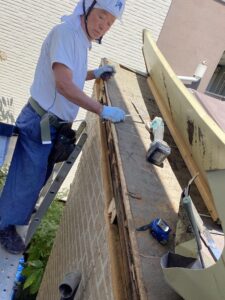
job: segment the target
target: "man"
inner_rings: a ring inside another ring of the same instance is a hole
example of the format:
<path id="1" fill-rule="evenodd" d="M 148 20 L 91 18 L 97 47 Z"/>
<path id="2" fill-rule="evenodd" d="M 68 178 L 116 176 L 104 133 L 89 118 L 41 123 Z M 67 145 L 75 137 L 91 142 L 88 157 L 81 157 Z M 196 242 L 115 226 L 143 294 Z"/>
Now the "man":
<path id="1" fill-rule="evenodd" d="M 114 73 L 113 67 L 108 65 L 91 71 L 87 71 L 87 57 L 88 51 L 91 47 L 91 42 L 95 40 L 100 43 L 102 38 L 114 23 L 116 18 L 121 19 L 125 4 L 125 0 L 82 0 L 78 4 L 72 15 L 63 17 L 63 22 L 53 28 L 44 41 L 36 69 L 33 83 L 30 91 L 31 97 L 21 112 L 16 123 L 19 130 L 19 136 L 4 188 L 0 200 L 0 240 L 1 246 L 10 253 L 17 254 L 25 250 L 24 242 L 18 234 L 15 226 L 28 224 L 40 191 L 44 184 L 49 173 L 49 157 L 55 142 L 60 122 L 72 122 L 76 117 L 79 107 L 86 109 L 98 115 L 102 118 L 114 122 L 124 121 L 125 113 L 121 108 L 104 106 L 88 96 L 82 91 L 85 81 L 100 77 L 106 73 Z"/>

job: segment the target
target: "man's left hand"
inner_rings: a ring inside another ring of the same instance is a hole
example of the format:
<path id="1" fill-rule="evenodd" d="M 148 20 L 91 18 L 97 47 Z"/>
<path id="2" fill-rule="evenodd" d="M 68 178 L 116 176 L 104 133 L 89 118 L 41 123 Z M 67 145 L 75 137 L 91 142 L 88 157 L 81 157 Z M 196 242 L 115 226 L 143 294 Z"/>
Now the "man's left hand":
<path id="1" fill-rule="evenodd" d="M 107 80 L 111 78 L 116 72 L 115 67 L 112 65 L 105 65 L 103 66 L 98 68 L 94 70 L 93 69 L 93 73 L 96 79 L 99 78 L 104 79 L 102 80 Z"/>

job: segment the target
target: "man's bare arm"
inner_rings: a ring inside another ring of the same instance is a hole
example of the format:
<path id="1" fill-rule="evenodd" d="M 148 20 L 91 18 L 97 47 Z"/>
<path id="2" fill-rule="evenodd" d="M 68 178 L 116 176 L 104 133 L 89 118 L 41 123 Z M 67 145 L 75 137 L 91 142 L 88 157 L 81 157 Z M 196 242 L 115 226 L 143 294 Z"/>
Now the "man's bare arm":
<path id="1" fill-rule="evenodd" d="M 73 83 L 72 78 L 72 72 L 69 68 L 64 65 L 60 63 L 54 63 L 53 65 L 53 69 L 57 91 L 67 99 L 70 101 L 87 110 L 95 113 L 99 115 L 101 114 L 103 107 L 101 104 L 88 96 L 78 87 Z"/>

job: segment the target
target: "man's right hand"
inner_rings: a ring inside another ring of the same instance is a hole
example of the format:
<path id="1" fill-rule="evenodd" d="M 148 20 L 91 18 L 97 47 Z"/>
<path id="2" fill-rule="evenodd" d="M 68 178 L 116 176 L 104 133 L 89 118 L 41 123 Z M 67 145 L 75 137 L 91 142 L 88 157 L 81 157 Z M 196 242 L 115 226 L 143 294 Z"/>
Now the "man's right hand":
<path id="1" fill-rule="evenodd" d="M 107 106 L 103 105 L 103 109 L 100 115 L 101 118 L 103 119 L 112 121 L 114 123 L 123 122 L 125 119 L 125 111 L 118 107 Z"/>

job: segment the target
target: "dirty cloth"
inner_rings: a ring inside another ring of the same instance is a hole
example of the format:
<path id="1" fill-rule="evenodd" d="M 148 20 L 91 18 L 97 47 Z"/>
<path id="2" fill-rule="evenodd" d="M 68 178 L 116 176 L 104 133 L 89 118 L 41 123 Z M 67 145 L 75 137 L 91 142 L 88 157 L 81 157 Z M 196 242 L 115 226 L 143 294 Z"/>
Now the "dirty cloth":
<path id="1" fill-rule="evenodd" d="M 26 225 L 29 221 L 37 200 L 40 191 L 51 173 L 53 166 L 48 164 L 48 158 L 54 143 L 56 137 L 57 131 L 53 126 L 50 127 L 52 142 L 52 144 L 43 145 L 41 141 L 40 122 L 40 117 L 28 103 L 21 112 L 17 120 L 16 124 L 19 130 L 19 134 L 11 164 L 9 170 L 6 182 L 1 195 L 0 202 L 0 230 L 8 225 Z"/>

